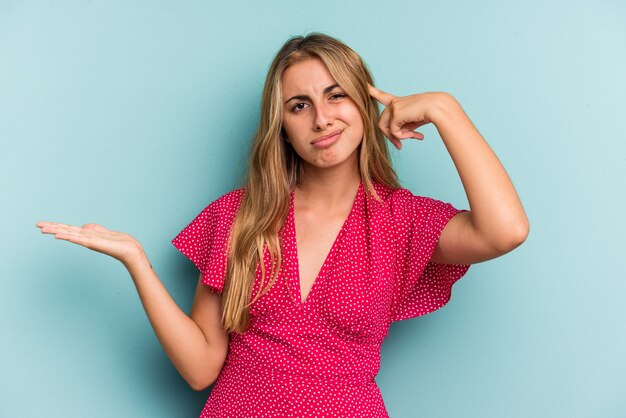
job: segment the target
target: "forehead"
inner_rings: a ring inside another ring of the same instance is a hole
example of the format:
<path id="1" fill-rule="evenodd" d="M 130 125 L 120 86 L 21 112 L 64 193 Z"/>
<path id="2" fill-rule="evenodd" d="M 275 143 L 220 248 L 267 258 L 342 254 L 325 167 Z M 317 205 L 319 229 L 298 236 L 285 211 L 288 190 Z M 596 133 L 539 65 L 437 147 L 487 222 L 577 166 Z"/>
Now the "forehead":
<path id="1" fill-rule="evenodd" d="M 313 58 L 298 62 L 288 67 L 284 72 L 281 79 L 283 97 L 301 93 L 316 93 L 321 94 L 324 88 L 337 82 L 332 76 L 325 64 L 319 59 Z"/>

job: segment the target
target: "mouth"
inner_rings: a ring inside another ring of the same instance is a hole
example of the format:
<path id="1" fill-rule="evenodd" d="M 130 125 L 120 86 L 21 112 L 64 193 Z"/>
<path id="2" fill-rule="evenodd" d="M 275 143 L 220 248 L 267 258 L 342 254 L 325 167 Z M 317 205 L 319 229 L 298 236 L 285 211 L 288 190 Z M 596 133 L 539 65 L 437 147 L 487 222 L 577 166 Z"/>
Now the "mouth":
<path id="1" fill-rule="evenodd" d="M 335 141 L 343 131 L 344 130 L 337 130 L 327 135 L 323 136 L 322 136 L 311 141 L 311 145 L 323 146 L 328 145 L 329 145 Z"/>

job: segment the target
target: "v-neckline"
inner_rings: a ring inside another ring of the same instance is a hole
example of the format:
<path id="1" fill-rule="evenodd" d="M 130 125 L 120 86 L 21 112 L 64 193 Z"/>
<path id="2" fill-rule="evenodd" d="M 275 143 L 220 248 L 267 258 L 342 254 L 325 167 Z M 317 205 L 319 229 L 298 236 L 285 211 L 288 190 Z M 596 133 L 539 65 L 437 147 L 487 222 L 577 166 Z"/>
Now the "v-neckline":
<path id="1" fill-rule="evenodd" d="M 320 277 L 327 267 L 327 265 L 330 261 L 331 255 L 335 252 L 335 248 L 338 244 L 343 233 L 355 209 L 358 198 L 364 185 L 360 182 L 350 210 L 334 240 L 313 282 L 313 284 L 307 295 L 306 299 L 302 302 L 302 290 L 300 272 L 300 266 L 298 253 L 297 236 L 295 217 L 295 189 L 292 189 L 290 196 L 290 216 L 292 225 L 294 253 L 295 274 L 297 289 L 298 301 L 301 306 L 307 305 L 318 285 Z"/>

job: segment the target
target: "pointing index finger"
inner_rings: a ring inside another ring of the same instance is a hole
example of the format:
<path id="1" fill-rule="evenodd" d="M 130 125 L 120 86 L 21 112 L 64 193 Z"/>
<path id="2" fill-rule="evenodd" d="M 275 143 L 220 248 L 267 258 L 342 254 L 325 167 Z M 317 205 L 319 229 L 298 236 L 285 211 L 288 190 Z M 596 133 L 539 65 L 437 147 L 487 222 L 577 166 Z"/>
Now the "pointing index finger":
<path id="1" fill-rule="evenodd" d="M 389 106 L 387 105 L 396 97 L 379 89 L 373 86 L 368 83 L 369 90 L 370 96 L 371 96 L 385 106 Z"/>

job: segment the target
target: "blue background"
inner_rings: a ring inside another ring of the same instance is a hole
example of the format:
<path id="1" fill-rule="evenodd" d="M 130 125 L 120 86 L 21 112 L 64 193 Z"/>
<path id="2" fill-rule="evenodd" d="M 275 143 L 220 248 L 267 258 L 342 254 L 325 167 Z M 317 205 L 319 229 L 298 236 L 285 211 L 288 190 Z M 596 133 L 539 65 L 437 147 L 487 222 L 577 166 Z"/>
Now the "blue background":
<path id="1" fill-rule="evenodd" d="M 423 317 L 394 324 L 382 348 L 382 367 L 377 379 L 391 417 L 614 417 L 626 415 L 626 300 L 624 194 L 626 173 L 624 138 L 626 83 L 626 4 L 620 1 L 582 2 L 514 2 L 412 1 L 384 2 L 378 1 L 168 2 L 162 1 L 0 2 L 0 230 L 2 234 L 0 292 L 0 417 L 197 417 L 210 391 L 194 392 L 176 372 L 156 340 L 127 271 L 116 260 L 40 233 L 34 223 L 45 220 L 81 225 L 90 221 L 133 234 L 142 242 L 157 273 L 181 307 L 189 312 L 197 277 L 197 270 L 169 242 L 210 201 L 239 185 L 256 124 L 262 83 L 273 54 L 290 35 L 321 31 L 336 36 L 358 51 L 369 65 L 380 88 L 396 95 L 445 90 L 456 97 L 506 168 L 524 204 L 532 229 L 524 245 L 499 259 L 474 265 L 454 289 L 452 300 L 445 308 Z M 426 141 L 405 142 L 402 152 L 392 151 L 402 183 L 416 193 L 469 208 L 462 184 L 434 126 L 422 128 Z"/>

